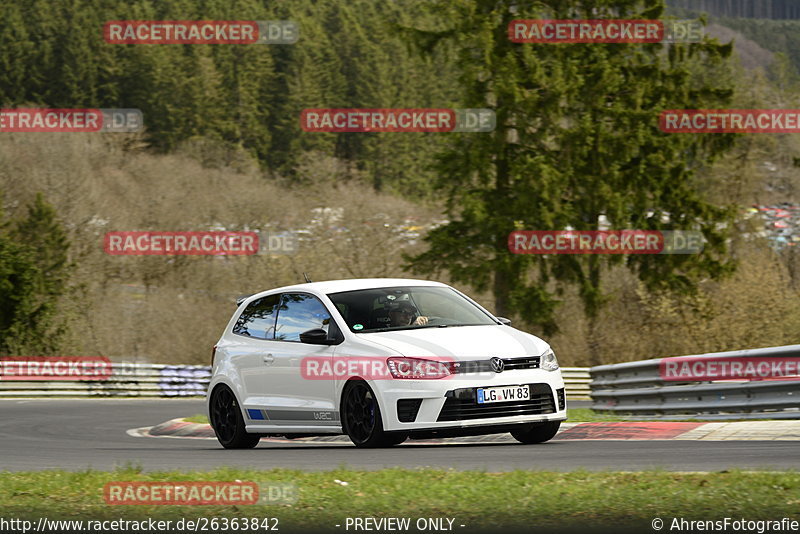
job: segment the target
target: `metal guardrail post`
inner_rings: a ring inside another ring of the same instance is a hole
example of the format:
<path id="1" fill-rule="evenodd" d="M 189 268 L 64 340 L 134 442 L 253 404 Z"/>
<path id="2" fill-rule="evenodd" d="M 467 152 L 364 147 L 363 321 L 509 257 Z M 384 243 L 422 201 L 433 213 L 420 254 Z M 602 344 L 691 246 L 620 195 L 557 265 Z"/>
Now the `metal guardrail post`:
<path id="1" fill-rule="evenodd" d="M 589 372 L 589 368 L 583 367 L 561 367 L 561 372 L 565 385 L 567 400 L 575 400 L 586 401 L 590 400 L 590 388 L 589 386 L 591 379 Z"/>

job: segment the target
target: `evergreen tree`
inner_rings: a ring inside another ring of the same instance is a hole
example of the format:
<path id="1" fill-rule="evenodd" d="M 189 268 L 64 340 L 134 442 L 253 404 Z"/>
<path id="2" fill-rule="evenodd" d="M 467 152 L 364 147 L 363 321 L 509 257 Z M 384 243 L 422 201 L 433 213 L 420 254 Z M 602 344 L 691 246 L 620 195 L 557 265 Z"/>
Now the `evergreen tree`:
<path id="1" fill-rule="evenodd" d="M 56 298 L 63 294 L 69 278 L 70 265 L 68 253 L 70 245 L 66 233 L 58 219 L 55 209 L 45 201 L 42 194 L 38 192 L 32 204 L 28 206 L 28 212 L 27 217 L 16 224 L 11 236 L 18 242 L 30 248 L 33 259 L 41 274 L 39 282 L 40 292 L 43 296 Z"/>
<path id="2" fill-rule="evenodd" d="M 410 52 L 402 37 L 393 32 L 390 22 L 415 20 L 420 0 L 383 4 L 362 0 L 345 3 L 333 0 L 302 0 L 266 4 L 257 0 L 177 0 L 170 2 L 99 0 L 11 0 L 0 5 L 4 24 L 0 31 L 0 100 L 7 106 L 138 108 L 143 112 L 147 140 L 157 151 L 172 151 L 186 141 L 196 141 L 249 152 L 274 173 L 294 178 L 299 161 L 308 153 L 320 153 L 346 160 L 360 168 L 376 187 L 416 196 L 429 196 L 434 174 L 429 164 L 448 137 L 440 134 L 308 133 L 301 130 L 299 121 L 301 110 L 314 107 L 447 107 L 455 104 L 458 91 L 454 72 L 444 52 L 422 57 Z M 108 20 L 289 20 L 299 24 L 299 41 L 289 45 L 114 45 L 103 42 L 102 26 Z"/>
<path id="3" fill-rule="evenodd" d="M 67 291 L 70 273 L 72 269 L 68 256 L 69 242 L 53 208 L 38 194 L 28 209 L 28 216 L 0 234 L 0 318 L 0 350 L 7 352 L 25 350 L 39 354 L 49 354 L 57 351 L 62 336 L 66 331 L 65 322 L 56 317 L 57 302 Z"/>
<path id="4" fill-rule="evenodd" d="M 32 316 L 34 311 L 31 302 L 35 299 L 36 289 L 36 279 L 39 273 L 33 262 L 28 249 L 10 239 L 8 235 L 0 234 L 0 354 L 7 354 L 19 345 L 20 338 L 29 338 L 30 332 L 26 331 L 28 318 Z"/>
<path id="5" fill-rule="evenodd" d="M 22 10 L 15 3 L 0 3 L 0 17 L 3 21 L 0 31 L 0 103 L 12 103 L 24 101 L 26 97 L 27 75 L 27 65 L 34 50 L 34 46 L 29 37 L 28 30 L 25 25 Z"/>
<path id="6" fill-rule="evenodd" d="M 418 42 L 446 39 L 456 44 L 466 107 L 495 109 L 498 128 L 491 134 L 459 134 L 451 149 L 439 158 L 440 188 L 447 195 L 450 223 L 429 233 L 429 251 L 410 259 L 414 269 L 424 273 L 449 272 L 454 281 L 492 290 L 498 315 L 516 314 L 552 333 L 555 329 L 554 314 L 558 301 L 552 282 L 577 285 L 589 318 L 596 317 L 602 305 L 601 268 L 622 261 L 651 287 L 691 291 L 700 276 L 719 276 L 732 268 L 723 260 L 724 240 L 719 227 L 729 213 L 702 200 L 692 186 L 694 169 L 728 148 L 733 140 L 729 135 L 664 134 L 657 129 L 660 109 L 723 108 L 733 92 L 728 85 L 698 82 L 690 75 L 690 66 L 719 64 L 732 49 L 709 41 L 690 45 L 628 44 L 519 44 L 509 41 L 506 28 L 513 19 L 581 19 L 660 18 L 663 0 L 571 0 L 525 1 L 463 0 L 437 3 L 435 12 L 449 28 L 438 32 L 418 32 Z M 506 243 L 513 230 L 597 230 L 601 215 L 608 217 L 613 229 L 702 230 L 708 242 L 702 255 L 637 255 L 623 256 L 575 255 L 533 256 L 510 254 Z"/>

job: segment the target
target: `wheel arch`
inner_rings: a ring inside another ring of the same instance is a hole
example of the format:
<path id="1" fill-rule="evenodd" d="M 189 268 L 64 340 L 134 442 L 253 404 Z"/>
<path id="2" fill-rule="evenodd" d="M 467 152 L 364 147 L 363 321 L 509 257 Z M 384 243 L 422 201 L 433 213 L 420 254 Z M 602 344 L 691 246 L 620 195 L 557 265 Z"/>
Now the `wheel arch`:
<path id="1" fill-rule="evenodd" d="M 220 377 L 220 379 L 210 384 L 207 392 L 205 405 L 206 409 L 206 415 L 210 425 L 211 423 L 211 403 L 214 393 L 222 387 L 227 387 L 232 393 L 236 401 L 242 416 L 245 421 L 247 421 L 246 414 L 244 411 L 244 406 L 240 397 L 237 393 L 237 388 L 232 384 Z"/>
<path id="2" fill-rule="evenodd" d="M 342 430 L 344 433 L 344 412 L 343 408 L 344 400 L 344 396 L 350 383 L 357 381 L 361 381 L 365 383 L 373 394 L 378 404 L 379 409 L 382 415 L 381 420 L 382 430 L 386 432 L 386 406 L 383 398 L 379 393 L 379 389 L 375 387 L 371 381 L 358 375 L 350 376 L 342 383 L 340 391 L 338 395 L 338 408 L 341 415 L 340 420 L 342 424 Z"/>

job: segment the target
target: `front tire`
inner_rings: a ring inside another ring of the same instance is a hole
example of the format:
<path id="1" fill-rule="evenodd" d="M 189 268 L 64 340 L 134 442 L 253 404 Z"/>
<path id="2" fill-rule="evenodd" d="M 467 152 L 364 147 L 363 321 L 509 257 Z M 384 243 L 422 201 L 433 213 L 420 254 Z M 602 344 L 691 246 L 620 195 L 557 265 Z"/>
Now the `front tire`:
<path id="1" fill-rule="evenodd" d="M 254 448 L 260 440 L 260 436 L 247 433 L 245 429 L 245 423 L 237 400 L 231 389 L 223 384 L 215 388 L 211 396 L 209 413 L 211 425 L 220 444 L 227 449 L 245 449 Z"/>
<path id="2" fill-rule="evenodd" d="M 510 431 L 513 437 L 522 443 L 527 444 L 534 444 L 546 442 L 553 438 L 557 433 L 561 425 L 561 421 L 550 421 L 543 423 L 538 423 L 530 425 L 522 425 L 521 429 Z"/>
<path id="3" fill-rule="evenodd" d="M 385 433 L 386 439 L 384 443 L 385 446 L 393 446 L 398 445 L 406 441 L 409 437 L 408 433 L 400 432 L 391 432 L 389 433 Z"/>
<path id="4" fill-rule="evenodd" d="M 408 434 L 384 431 L 380 409 L 374 393 L 364 380 L 357 379 L 349 382 L 345 387 L 342 398 L 342 419 L 343 429 L 356 447 L 363 448 L 389 447 L 404 442 Z"/>

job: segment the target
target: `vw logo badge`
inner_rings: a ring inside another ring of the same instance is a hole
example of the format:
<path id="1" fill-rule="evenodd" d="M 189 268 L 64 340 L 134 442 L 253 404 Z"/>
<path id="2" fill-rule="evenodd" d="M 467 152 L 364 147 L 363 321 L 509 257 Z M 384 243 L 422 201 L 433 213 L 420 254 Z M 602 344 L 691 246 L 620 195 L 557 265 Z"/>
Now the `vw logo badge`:
<path id="1" fill-rule="evenodd" d="M 497 373 L 501 373 L 504 369 L 504 362 L 501 358 L 494 357 L 490 359 L 490 363 L 492 370 Z"/>

